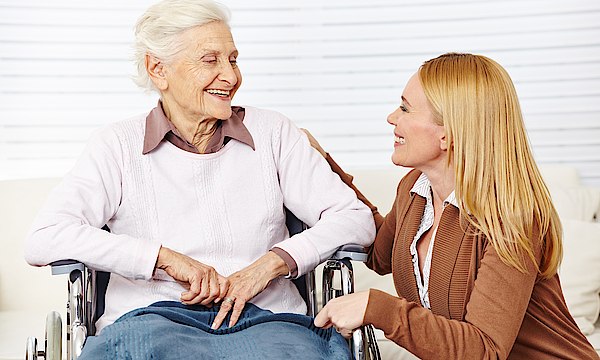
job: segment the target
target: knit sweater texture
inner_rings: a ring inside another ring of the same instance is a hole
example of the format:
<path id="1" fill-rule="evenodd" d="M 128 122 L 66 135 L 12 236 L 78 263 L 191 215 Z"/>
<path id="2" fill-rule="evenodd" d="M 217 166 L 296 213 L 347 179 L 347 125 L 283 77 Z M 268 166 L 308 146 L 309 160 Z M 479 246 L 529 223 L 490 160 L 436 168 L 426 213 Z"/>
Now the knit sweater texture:
<path id="1" fill-rule="evenodd" d="M 381 274 L 392 273 L 398 296 L 394 296 L 375 290 L 370 291 L 365 321 L 384 331 L 387 337 L 422 359 L 598 359 L 598 355 L 578 328 L 570 314 L 563 297 L 558 275 L 545 279 L 541 277 L 532 261 L 527 262 L 527 273 L 523 273 L 511 266 L 503 263 L 491 243 L 474 229 L 453 205 L 446 206 L 442 214 L 433 250 L 429 288 L 431 311 L 421 306 L 409 248 L 419 226 L 425 205 L 425 199 L 415 194 L 410 195 L 410 190 L 421 173 L 414 169 L 399 183 L 396 200 L 391 211 L 380 224 L 375 241 L 369 251 L 368 266 Z M 534 249 L 538 266 L 541 258 L 542 243 L 538 240 Z"/>
<path id="2" fill-rule="evenodd" d="M 97 323 L 97 332 L 127 312 L 164 300 L 178 301 L 184 288 L 162 271 L 154 268 L 161 245 L 184 254 L 213 267 L 225 277 L 246 267 L 276 245 L 290 254 L 297 264 L 299 276 L 306 273 L 330 256 L 337 247 L 347 243 L 370 244 L 376 234 L 371 213 L 330 169 L 318 152 L 312 149 L 305 135 L 286 118 L 277 112 L 247 107 L 244 123 L 254 139 L 255 149 L 239 141 L 231 141 L 215 154 L 192 154 L 164 141 L 152 152 L 142 155 L 146 114 L 106 126 L 95 133 L 73 169 L 51 194 L 33 224 L 25 245 L 25 257 L 30 264 L 41 266 L 60 259 L 76 259 L 95 269 L 112 272 L 106 296 L 106 311 Z M 276 312 L 306 313 L 306 306 L 290 279 L 279 277 L 250 302 L 262 308 Z M 311 228 L 290 238 L 285 225 L 284 205 Z M 105 224 L 111 229 L 111 233 L 99 229 Z"/>

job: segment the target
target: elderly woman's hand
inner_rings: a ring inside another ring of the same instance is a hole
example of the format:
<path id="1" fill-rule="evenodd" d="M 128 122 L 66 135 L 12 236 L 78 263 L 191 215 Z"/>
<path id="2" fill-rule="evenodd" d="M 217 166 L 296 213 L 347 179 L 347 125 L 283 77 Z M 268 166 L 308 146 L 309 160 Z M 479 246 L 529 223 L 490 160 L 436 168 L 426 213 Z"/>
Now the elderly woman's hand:
<path id="1" fill-rule="evenodd" d="M 364 325 L 364 318 L 369 296 L 369 291 L 363 291 L 331 299 L 326 305 L 317 315 L 314 320 L 314 325 L 318 327 L 327 329 L 333 326 L 340 334 L 346 338 L 350 338 L 354 330 Z"/>
<path id="2" fill-rule="evenodd" d="M 326 158 L 327 157 L 327 153 L 325 151 L 320 145 L 318 142 L 307 129 L 301 128 L 301 129 L 307 136 L 312 147 L 316 149 L 322 156 Z"/>
<path id="3" fill-rule="evenodd" d="M 231 310 L 231 315 L 229 323 L 229 327 L 234 326 L 237 322 L 246 303 L 248 301 L 268 287 L 271 281 L 278 276 L 289 274 L 289 268 L 281 258 L 275 252 L 270 251 L 244 269 L 233 274 L 229 277 L 230 285 L 227 294 L 222 298 L 221 307 L 212 325 L 212 329 L 218 329 L 229 312 Z"/>
<path id="4" fill-rule="evenodd" d="M 181 294 L 181 302 L 186 305 L 199 304 L 210 307 L 215 302 L 220 301 L 229 288 L 229 280 L 217 273 L 215 269 L 199 262 L 187 256 L 164 247 L 162 247 L 159 252 L 156 267 L 161 269 L 188 290 Z"/>

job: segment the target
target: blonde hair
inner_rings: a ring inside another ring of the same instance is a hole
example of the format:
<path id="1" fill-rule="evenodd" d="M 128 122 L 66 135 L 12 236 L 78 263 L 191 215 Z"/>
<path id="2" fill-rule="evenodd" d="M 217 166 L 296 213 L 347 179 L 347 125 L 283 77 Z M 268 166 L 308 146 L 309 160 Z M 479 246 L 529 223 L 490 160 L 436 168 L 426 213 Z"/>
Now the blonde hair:
<path id="1" fill-rule="evenodd" d="M 555 274 L 562 258 L 562 227 L 548 190 L 542 178 L 531 151 L 516 91 L 508 73 L 496 62 L 486 57 L 477 55 L 449 53 L 427 61 L 420 67 L 419 78 L 434 115 L 435 122 L 445 127 L 446 140 L 450 144 L 447 161 L 447 166 L 453 165 L 455 172 L 455 192 L 461 211 L 478 230 L 490 240 L 503 262 L 525 273 L 527 258 L 535 263 L 534 244 L 541 240 L 543 254 L 538 270 L 543 277 L 550 277 Z M 532 238 L 537 231 L 539 239 Z"/>
<path id="2" fill-rule="evenodd" d="M 132 76 L 132 80 L 141 88 L 148 92 L 154 91 L 160 94 L 160 91 L 153 82 L 147 72 L 145 62 L 148 54 L 168 64 L 174 60 L 175 55 L 187 45 L 179 41 L 179 36 L 187 30 L 197 26 L 201 26 L 214 21 L 219 21 L 228 25 L 230 17 L 230 12 L 228 8 L 221 4 L 211 0 L 163 0 L 151 6 L 140 16 L 135 25 L 134 30 L 135 40 L 132 46 L 133 52 L 131 59 L 135 64 L 137 73 Z"/>

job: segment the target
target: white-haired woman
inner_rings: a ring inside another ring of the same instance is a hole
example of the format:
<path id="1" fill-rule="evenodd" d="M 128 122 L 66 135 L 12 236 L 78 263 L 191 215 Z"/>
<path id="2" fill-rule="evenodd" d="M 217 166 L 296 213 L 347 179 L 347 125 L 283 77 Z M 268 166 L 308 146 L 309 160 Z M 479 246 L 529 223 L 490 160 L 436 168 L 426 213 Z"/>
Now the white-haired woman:
<path id="1" fill-rule="evenodd" d="M 231 100 L 241 84 L 241 74 L 236 62 L 238 54 L 228 24 L 228 9 L 210 0 L 165 0 L 150 7 L 139 19 L 135 27 L 134 59 L 137 65 L 135 81 L 141 88 L 161 94 L 159 104 L 148 113 L 106 126 L 95 133 L 73 169 L 52 193 L 34 223 L 26 241 L 25 256 L 29 264 L 41 266 L 66 258 L 78 260 L 93 268 L 112 273 L 106 294 L 106 310 L 96 324 L 98 333 L 130 311 L 161 301 L 179 301 L 186 305 L 220 305 L 219 312 L 211 308 L 210 331 L 221 331 L 236 324 L 247 302 L 275 313 L 306 314 L 306 306 L 290 279 L 308 272 L 346 242 L 368 244 L 374 239 L 374 225 L 370 212 L 329 168 L 327 164 L 311 147 L 305 135 L 286 118 L 275 112 L 249 107 L 231 107 Z M 284 205 L 312 228 L 290 238 L 285 227 Z M 107 223 L 110 233 L 100 229 Z"/>
<path id="2" fill-rule="evenodd" d="M 421 359 L 599 359 L 597 355 L 570 315 L 563 297 L 557 271 L 562 254 L 561 223 L 530 150 L 517 95 L 508 73 L 495 61 L 483 56 L 451 53 L 426 61 L 410 79 L 404 89 L 401 106 L 387 118 L 394 127 L 393 164 L 415 168 L 400 181 L 392 211 L 384 218 L 375 212 L 378 235 L 369 251 L 368 266 L 380 274 L 392 273 L 398 296 L 372 290 L 337 298 L 328 303 L 315 318 L 315 326 L 334 327 L 347 337 L 355 327 L 370 323 L 383 330 L 386 336 Z M 351 186 L 351 179 L 337 167 L 337 171 Z"/>

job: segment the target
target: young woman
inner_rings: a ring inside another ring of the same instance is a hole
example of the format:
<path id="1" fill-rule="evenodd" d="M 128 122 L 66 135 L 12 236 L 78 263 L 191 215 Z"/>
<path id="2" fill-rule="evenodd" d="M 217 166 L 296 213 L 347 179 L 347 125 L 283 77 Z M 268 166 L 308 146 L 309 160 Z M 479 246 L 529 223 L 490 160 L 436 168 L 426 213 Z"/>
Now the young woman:
<path id="1" fill-rule="evenodd" d="M 530 150 L 518 99 L 511 78 L 501 66 L 489 58 L 468 54 L 446 54 L 424 63 L 406 85 L 400 107 L 387 118 L 394 127 L 393 164 L 415 168 L 400 182 L 392 211 L 384 218 L 374 211 L 378 232 L 374 244 L 369 247 L 368 266 L 380 274 L 392 273 L 398 296 L 372 290 L 334 299 L 316 316 L 315 325 L 327 328 L 333 326 L 345 336 L 361 325 L 372 324 L 396 343 L 422 359 L 598 359 L 598 355 L 578 328 L 567 309 L 557 273 L 562 254 L 560 221 Z M 333 168 L 351 186 L 351 179 L 328 157 Z M 313 146 L 324 152 L 313 139 Z"/>

